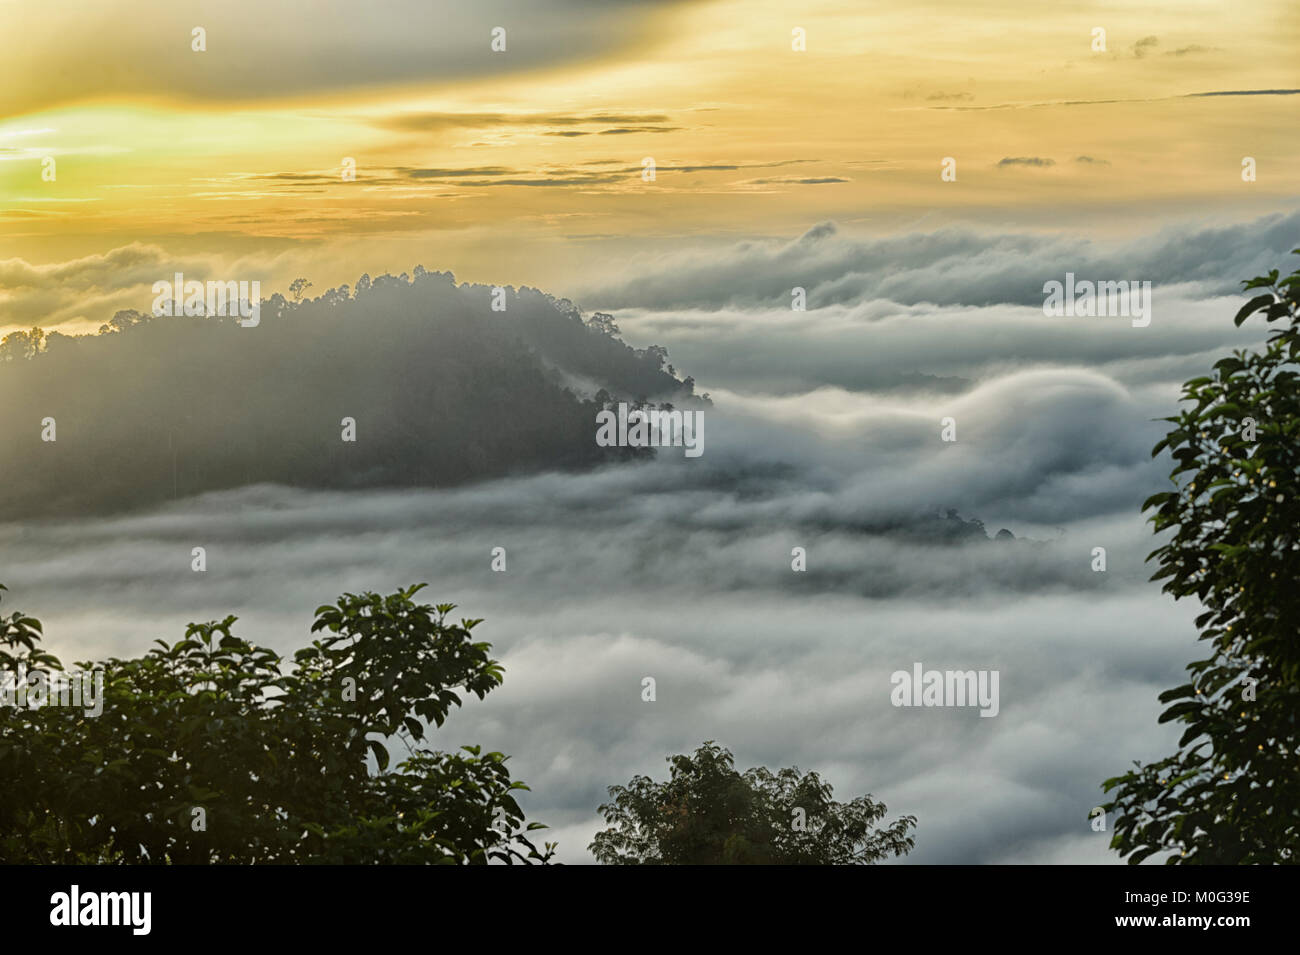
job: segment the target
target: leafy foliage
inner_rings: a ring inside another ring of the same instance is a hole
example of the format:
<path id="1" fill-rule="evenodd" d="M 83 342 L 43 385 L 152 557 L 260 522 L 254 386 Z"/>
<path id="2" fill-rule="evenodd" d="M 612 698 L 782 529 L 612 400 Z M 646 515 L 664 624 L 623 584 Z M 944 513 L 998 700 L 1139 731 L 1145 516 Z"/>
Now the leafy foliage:
<path id="1" fill-rule="evenodd" d="M 234 617 L 188 627 L 184 640 L 154 648 L 141 658 L 104 660 L 104 711 L 97 717 L 70 706 L 0 707 L 0 861 L 47 863 L 398 863 L 473 864 L 550 861 L 553 844 L 537 849 L 525 834 L 543 826 L 526 823 L 513 794 L 526 786 L 510 779 L 505 756 L 469 745 L 454 754 L 414 748 L 429 723 L 440 727 L 466 691 L 480 698 L 502 682 L 502 667 L 488 656 L 490 645 L 471 639 L 477 620 L 449 621 L 452 604 L 416 604 L 417 585 L 386 596 L 367 592 L 318 608 L 313 631 L 323 635 L 295 654 L 295 666 L 285 671 L 280 655 L 233 635 Z M 17 613 L 0 618 L 0 671 L 64 668 L 56 658 L 40 650 L 40 622 Z M 409 756 L 389 772 L 389 745 L 395 735 L 409 748 Z M 195 824 L 201 807 L 206 826 Z"/>
<path id="2" fill-rule="evenodd" d="M 1261 312 L 1269 323 L 1280 321 L 1258 353 L 1240 350 L 1214 364 L 1214 374 L 1184 384 L 1184 410 L 1167 420 L 1174 426 L 1152 453 L 1168 450 L 1176 464 L 1170 478 L 1176 489 L 1155 495 L 1144 504 L 1156 532 L 1169 532 L 1168 540 L 1147 558 L 1159 561 L 1154 575 L 1175 598 L 1196 597 L 1206 610 L 1195 621 L 1210 655 L 1187 666 L 1189 681 L 1160 695 L 1169 704 L 1159 721 L 1185 724 L 1178 753 L 1103 783 L 1116 797 L 1106 808 L 1118 814 L 1112 845 L 1134 863 L 1168 850 L 1167 863 L 1236 864 L 1294 862 L 1300 839 L 1300 596 L 1295 585 L 1300 576 L 1300 456 L 1296 453 L 1300 432 L 1300 270 L 1281 281 L 1277 270 L 1242 284 L 1249 290 L 1261 290 L 1236 314 L 1236 325 Z"/>
<path id="3" fill-rule="evenodd" d="M 612 828 L 598 833 L 588 849 L 604 864 L 871 864 L 889 855 L 902 856 L 914 846 L 915 817 L 905 816 L 883 829 L 875 828 L 888 809 L 867 794 L 844 804 L 832 800 L 832 788 L 813 772 L 801 775 L 796 767 L 773 772 L 761 767 L 737 773 L 731 753 L 708 740 L 692 755 L 670 756 L 671 777 L 660 784 L 645 776 L 635 776 L 627 786 L 610 786 L 611 802 L 598 808 Z M 803 826 L 796 825 L 797 810 L 803 810 Z"/>

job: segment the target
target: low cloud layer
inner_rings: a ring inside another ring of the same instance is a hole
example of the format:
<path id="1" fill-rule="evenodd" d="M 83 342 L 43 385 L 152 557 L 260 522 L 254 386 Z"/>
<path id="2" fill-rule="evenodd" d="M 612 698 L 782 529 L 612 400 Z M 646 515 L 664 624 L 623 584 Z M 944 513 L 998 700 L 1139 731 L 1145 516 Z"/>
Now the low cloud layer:
<path id="1" fill-rule="evenodd" d="M 1012 304 L 1042 306 L 1044 281 L 1063 278 L 1067 270 L 1081 277 L 1150 281 L 1157 287 L 1192 283 L 1202 295 L 1237 293 L 1240 281 L 1280 265 L 1300 237 L 1300 212 L 1294 210 L 1228 226 L 1174 227 L 1127 241 L 1096 242 L 1057 234 L 993 234 L 958 228 L 869 239 L 845 235 L 834 222 L 822 222 L 794 240 L 748 241 L 717 249 L 692 248 L 659 257 L 632 259 L 621 272 L 593 282 L 573 298 L 603 308 L 698 309 L 727 307 L 788 308 L 794 286 L 806 289 L 810 308 L 885 300 L 904 305 L 981 306 Z"/>
<path id="2" fill-rule="evenodd" d="M 1170 745 L 1173 731 L 1156 726 L 1156 694 L 1175 679 L 1194 644 L 1189 608 L 1174 608 L 1147 583 L 1142 557 L 1152 544 L 1135 502 L 1157 479 L 1146 455 L 1143 413 L 1122 388 L 1093 373 L 1078 370 L 1053 381 L 1017 374 L 971 391 L 958 411 L 971 425 L 955 444 L 942 444 L 927 412 L 846 394 L 754 401 L 735 415 L 730 397 L 709 415 L 707 454 L 693 461 L 666 451 L 655 462 L 576 476 L 544 475 L 450 491 L 326 494 L 259 486 L 183 502 L 150 514 L 106 520 L 0 526 L 13 602 L 44 619 L 50 644 L 67 658 L 143 652 L 154 638 L 177 639 L 188 621 L 239 614 L 241 634 L 287 652 L 306 641 L 311 609 L 341 592 L 430 581 L 429 600 L 453 601 L 478 618 L 508 670 L 504 688 L 457 714 L 435 737 L 441 747 L 476 741 L 512 754 L 514 771 L 532 786 L 526 811 L 556 827 L 563 860 L 583 863 L 605 788 L 639 773 L 664 774 L 663 758 L 711 738 L 732 747 L 740 764 L 795 765 L 824 773 L 844 798 L 867 791 L 922 820 L 914 862 L 1108 861 L 1101 838 L 1082 840 L 1101 779 Z M 984 720 L 973 710 L 905 710 L 889 705 L 890 674 L 915 662 L 941 669 L 999 669 L 1000 714 Z M 950 506 L 967 516 L 995 516 L 1022 540 L 932 544 L 878 525 L 933 520 Z M 189 569 L 193 546 L 207 548 L 207 573 Z M 1061 429 L 1086 407 L 1094 412 L 1091 428 Z M 507 572 L 490 570 L 493 547 L 507 548 Z M 1095 546 L 1107 547 L 1107 573 L 1090 569 Z M 657 680 L 657 702 L 639 699 L 644 676 Z M 790 570 L 794 546 L 807 551 L 807 573 Z"/>
<path id="3" fill-rule="evenodd" d="M 143 652 L 155 638 L 178 639 L 188 621 L 240 615 L 239 633 L 287 652 L 307 640 L 312 608 L 342 592 L 429 581 L 429 601 L 452 601 L 476 618 L 507 668 L 504 688 L 454 715 L 435 738 L 443 748 L 474 741 L 513 754 L 512 769 L 533 787 L 523 803 L 531 816 L 552 824 L 563 861 L 584 862 L 606 788 L 641 772 L 663 778 L 666 758 L 712 738 L 734 750 L 738 764 L 815 768 L 845 799 L 866 791 L 920 820 L 912 863 L 1118 862 L 1087 824 L 1104 779 L 1172 748 L 1178 730 L 1157 725 L 1159 691 L 1175 684 L 1197 652 L 1193 605 L 1176 605 L 1151 582 L 1144 557 L 1156 545 L 1137 507 L 1166 481 L 1169 463 L 1149 456 L 1184 381 L 1230 349 L 1259 342 L 1260 328 L 1232 326 L 1237 280 L 1283 262 L 1275 249 L 1298 245 L 1295 215 L 1110 248 L 1033 236 L 986 239 L 955 232 L 863 242 L 823 225 L 794 242 L 748 243 L 720 252 L 661 261 L 606 284 L 583 304 L 612 304 L 629 341 L 668 343 L 673 360 L 713 393 L 700 459 L 667 449 L 654 461 L 574 475 L 544 474 L 443 491 L 312 493 L 259 485 L 113 519 L 0 525 L 10 605 L 43 618 L 50 645 L 67 659 Z M 1068 271 L 1106 277 L 1117 273 L 1160 282 L 1152 325 L 1135 329 L 1124 318 L 1046 318 L 1040 283 Z M 904 709 L 890 705 L 890 674 L 918 662 L 933 669 L 998 669 L 1001 712 L 989 720 L 973 709 Z M 954 543 L 942 531 L 978 517 L 988 531 Z M 809 289 L 810 311 L 788 310 L 793 284 Z M 207 573 L 189 570 L 193 546 L 208 548 Z M 655 677 L 658 701 L 641 702 L 641 679 Z M 491 571 L 492 548 L 506 548 L 507 572 Z M 790 569 L 794 547 L 806 549 L 807 572 Z M 956 442 L 941 440 L 944 417 L 955 419 Z M 1094 571 L 1096 547 L 1106 548 L 1106 572 Z"/>

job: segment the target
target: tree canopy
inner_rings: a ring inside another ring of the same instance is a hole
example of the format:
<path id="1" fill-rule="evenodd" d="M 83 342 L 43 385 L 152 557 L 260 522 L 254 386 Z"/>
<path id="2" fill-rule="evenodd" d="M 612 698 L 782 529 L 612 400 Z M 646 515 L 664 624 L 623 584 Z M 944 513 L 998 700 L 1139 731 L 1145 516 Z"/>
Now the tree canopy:
<path id="1" fill-rule="evenodd" d="M 611 316 L 589 327 L 575 305 L 530 288 L 505 289 L 505 311 L 492 311 L 493 288 L 456 282 L 451 274 L 416 269 L 414 277 L 385 275 L 305 297 L 311 283 L 299 278 L 291 284 L 292 301 L 277 293 L 263 302 L 257 327 L 241 327 L 239 317 L 188 315 L 158 318 L 122 309 L 94 335 L 71 336 L 39 329 L 8 334 L 0 347 L 0 443 L 9 453 L 0 456 L 0 519 L 106 512 L 153 505 L 175 497 L 266 482 L 306 488 L 443 487 L 514 474 L 591 468 L 614 460 L 653 456 L 653 449 L 601 448 L 595 441 L 598 390 L 615 400 L 697 403 L 691 382 L 665 372 L 666 351 L 658 345 L 636 350 L 619 339 Z M 344 417 L 355 421 L 355 441 L 341 440 Z"/>
<path id="2" fill-rule="evenodd" d="M 527 834 L 542 824 L 526 823 L 513 794 L 527 786 L 511 780 L 504 755 L 468 745 L 449 753 L 425 748 L 429 726 L 440 727 L 465 692 L 482 698 L 502 682 L 502 668 L 471 635 L 480 620 L 451 621 L 452 604 L 426 605 L 414 601 L 421 584 L 384 596 L 375 593 L 349 594 L 317 609 L 311 644 L 297 651 L 290 668 L 278 654 L 234 635 L 235 618 L 189 626 L 183 640 L 157 646 L 141 657 L 77 664 L 82 671 L 103 670 L 102 713 L 68 705 L 0 706 L 0 860 L 11 863 L 542 863 L 551 860 L 554 845 L 534 846 Z M 64 671 L 63 663 L 40 647 L 42 628 L 37 619 L 14 612 L 0 618 L 0 674 Z M 391 770 L 389 748 L 397 740 L 409 754 Z"/>
<path id="3" fill-rule="evenodd" d="M 731 752 L 708 740 L 692 755 L 669 756 L 670 779 L 659 783 L 639 774 L 626 786 L 610 786 L 611 802 L 598 807 L 610 828 L 598 833 L 588 849 L 604 864 L 655 865 L 692 864 L 870 864 L 888 856 L 902 856 L 914 846 L 915 817 L 905 816 L 884 827 L 880 825 L 888 807 L 865 794 L 846 803 L 834 802 L 832 788 L 813 771 L 802 775 L 796 766 L 775 772 L 763 767 L 737 772 Z"/>
<path id="4" fill-rule="evenodd" d="M 1170 478 L 1175 488 L 1152 496 L 1144 505 L 1156 532 L 1170 535 L 1152 554 L 1165 593 L 1198 600 L 1204 609 L 1195 622 L 1209 655 L 1188 665 L 1189 681 L 1159 696 L 1168 705 L 1159 721 L 1185 725 L 1177 753 L 1104 782 L 1104 789 L 1116 795 L 1104 809 L 1116 813 L 1112 846 L 1134 863 L 1166 851 L 1168 864 L 1240 864 L 1295 862 L 1300 843 L 1300 610 L 1300 506 L 1300 364 L 1300 270 L 1281 280 L 1275 270 L 1242 284 L 1256 293 L 1235 316 L 1237 326 L 1259 313 L 1273 327 L 1260 351 L 1239 350 L 1215 363 L 1212 374 L 1185 383 L 1181 413 L 1166 419 L 1173 427 L 1152 453 L 1168 450 L 1176 464 Z"/>

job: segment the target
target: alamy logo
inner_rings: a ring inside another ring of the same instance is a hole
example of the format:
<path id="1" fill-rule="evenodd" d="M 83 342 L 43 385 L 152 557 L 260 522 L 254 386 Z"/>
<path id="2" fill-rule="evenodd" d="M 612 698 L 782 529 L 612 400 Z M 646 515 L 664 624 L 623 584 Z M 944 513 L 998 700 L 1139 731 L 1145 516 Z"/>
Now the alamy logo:
<path id="1" fill-rule="evenodd" d="M 980 706 L 980 717 L 995 717 L 999 711 L 999 670 L 940 671 L 934 670 L 925 671 L 921 662 L 915 662 L 911 672 L 900 670 L 891 674 L 891 703 L 896 707 L 910 707 L 914 706 L 935 707 Z"/>
<path id="2" fill-rule="evenodd" d="M 617 415 L 611 410 L 602 410 L 596 414 L 596 444 L 601 447 L 684 447 L 684 457 L 699 457 L 703 452 L 703 413 L 699 411 L 636 409 L 629 411 L 626 403 L 619 403 Z"/>
<path id="3" fill-rule="evenodd" d="M 1132 317 L 1132 327 L 1145 327 L 1150 324 L 1152 313 L 1151 281 L 1104 281 L 1094 282 L 1089 280 L 1075 281 L 1075 274 L 1067 271 L 1065 282 L 1050 280 L 1043 285 L 1044 299 L 1043 314 L 1048 317 L 1099 316 L 1117 316 Z"/>
<path id="4" fill-rule="evenodd" d="M 38 669 L 27 670 L 24 664 L 19 664 L 17 670 L 0 673 L 0 706 L 35 709 L 45 706 L 81 707 L 87 717 L 98 717 L 103 713 L 103 691 L 104 675 L 102 670 L 68 672 Z"/>
<path id="5" fill-rule="evenodd" d="M 183 273 L 177 272 L 171 282 L 161 280 L 153 284 L 152 291 L 156 296 L 152 308 L 153 317 L 204 316 L 240 316 L 242 327 L 256 327 L 260 321 L 260 281 L 209 281 L 205 283 L 194 280 L 184 281 Z"/>
<path id="6" fill-rule="evenodd" d="M 51 897 L 50 924 L 56 926 L 131 926 L 135 935 L 149 935 L 151 928 L 151 892 L 80 892 L 78 885 L 73 884 L 68 892 L 56 892 Z"/>

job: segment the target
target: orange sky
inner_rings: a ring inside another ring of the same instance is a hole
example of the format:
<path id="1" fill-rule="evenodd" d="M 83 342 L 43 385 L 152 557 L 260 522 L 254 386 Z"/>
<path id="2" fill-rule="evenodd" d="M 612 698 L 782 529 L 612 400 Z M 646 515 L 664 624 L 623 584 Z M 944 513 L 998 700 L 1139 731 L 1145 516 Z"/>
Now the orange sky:
<path id="1" fill-rule="evenodd" d="M 1300 162 L 1293 147 L 1300 96 L 1256 92 L 1300 89 L 1300 8 L 1290 0 L 1230 6 L 1215 2 L 1082 3 L 1063 11 L 1039 2 L 857 4 L 846 2 L 483 3 L 475 5 L 292 3 L 69 2 L 0 1 L 0 105 L 0 329 L 40 322 L 67 331 L 97 327 L 117 307 L 148 307 L 138 289 L 179 266 L 283 286 L 300 274 L 318 287 L 421 264 L 470 280 L 540 285 L 559 294 L 606 261 L 703 242 L 798 233 L 828 218 L 845 230 L 884 233 L 937 228 L 950 223 L 1091 233 L 1144 231 L 1188 215 L 1240 218 L 1276 209 L 1297 196 Z M 956 159 L 957 182 L 940 181 L 943 157 Z M 491 51 L 491 29 L 506 28 L 506 52 Z M 192 50 L 192 28 L 206 24 L 206 51 Z M 1258 163 L 1257 182 L 1241 181 L 1245 156 Z M 357 180 L 343 181 L 344 156 L 356 159 Z M 646 156 L 658 165 L 654 183 L 640 175 Z M 805 31 L 806 50 L 791 49 L 794 29 Z M 1093 50 L 1096 27 L 1106 30 L 1105 51 Z"/>

